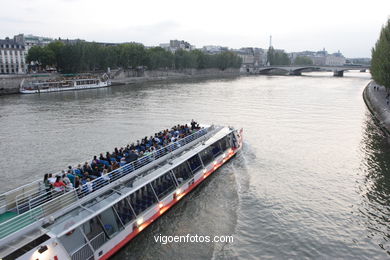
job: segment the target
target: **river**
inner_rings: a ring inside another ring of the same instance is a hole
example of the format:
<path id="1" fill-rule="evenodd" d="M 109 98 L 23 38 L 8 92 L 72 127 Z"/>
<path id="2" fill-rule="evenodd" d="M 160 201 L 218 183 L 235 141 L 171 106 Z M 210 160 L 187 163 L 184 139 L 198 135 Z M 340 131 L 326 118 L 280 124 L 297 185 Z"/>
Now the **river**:
<path id="1" fill-rule="evenodd" d="M 257 76 L 232 79 L 161 83 L 152 83 L 92 90 L 34 95 L 0 96 L 0 192 L 43 176 L 47 172 L 54 172 L 120 146 L 173 125 L 194 119 L 200 122 L 243 127 L 245 142 L 243 151 L 198 188 L 138 236 L 112 258 L 119 259 L 262 259 L 346 258 L 377 259 L 388 258 L 390 253 L 389 203 L 390 199 L 390 147 L 386 137 L 377 126 L 362 100 L 362 92 L 370 79 L 369 73 L 350 73 L 341 78 L 332 77 L 332 73 L 309 73 L 303 76 Z M 156 243 L 153 236 L 160 235 L 233 235 L 234 243 Z"/>

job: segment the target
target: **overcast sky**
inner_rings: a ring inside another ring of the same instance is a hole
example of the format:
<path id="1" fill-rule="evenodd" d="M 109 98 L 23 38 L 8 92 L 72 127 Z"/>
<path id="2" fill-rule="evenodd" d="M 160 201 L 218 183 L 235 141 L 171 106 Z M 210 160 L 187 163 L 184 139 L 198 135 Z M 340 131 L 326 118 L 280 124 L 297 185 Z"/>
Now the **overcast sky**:
<path id="1" fill-rule="evenodd" d="M 11 37 L 19 33 L 30 34 L 55 38 L 80 38 L 88 41 L 111 42 L 140 42 L 148 46 L 166 42 L 172 39 L 186 40 L 197 47 L 208 45 L 220 45 L 232 48 L 249 47 L 268 48 L 271 34 L 273 47 L 288 51 L 319 50 L 323 48 L 330 52 L 341 51 L 346 57 L 369 57 L 373 46 L 378 38 L 381 27 L 387 20 L 390 14 L 390 0 L 353 1 L 341 0 L 312 1 L 306 0 L 280 1 L 276 0 L 244 0 L 238 1 L 200 0 L 196 1 L 174 0 L 147 1 L 119 0 L 0 0 L 0 38 Z"/>

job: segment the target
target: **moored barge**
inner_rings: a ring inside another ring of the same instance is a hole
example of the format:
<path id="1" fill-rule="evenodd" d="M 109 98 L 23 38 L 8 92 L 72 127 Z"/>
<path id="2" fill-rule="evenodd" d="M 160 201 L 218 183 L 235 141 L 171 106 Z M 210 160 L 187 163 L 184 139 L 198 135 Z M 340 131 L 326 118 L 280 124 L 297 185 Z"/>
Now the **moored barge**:
<path id="1" fill-rule="evenodd" d="M 23 80 L 20 85 L 20 93 L 24 94 L 28 94 L 45 93 L 66 91 L 87 89 L 102 88 L 110 86 L 111 82 L 106 73 L 102 77 L 86 76 L 71 77 L 67 77 L 55 79 L 45 79 L 27 80 Z"/>

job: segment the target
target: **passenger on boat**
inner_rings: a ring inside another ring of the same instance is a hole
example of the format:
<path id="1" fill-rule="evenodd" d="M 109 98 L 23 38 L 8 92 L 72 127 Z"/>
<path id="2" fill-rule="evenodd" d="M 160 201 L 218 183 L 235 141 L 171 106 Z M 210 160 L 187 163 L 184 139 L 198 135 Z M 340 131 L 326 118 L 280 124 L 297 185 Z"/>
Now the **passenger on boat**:
<path id="1" fill-rule="evenodd" d="M 58 176 L 57 175 L 56 180 L 53 185 L 54 187 L 54 191 L 60 192 L 65 190 L 66 185 L 65 185 L 63 181 L 62 181 L 60 176 Z"/>
<path id="2" fill-rule="evenodd" d="M 77 176 L 75 178 L 75 186 L 74 184 L 75 189 L 78 189 L 82 184 L 80 180 L 80 178 L 81 177 Z"/>
<path id="3" fill-rule="evenodd" d="M 113 161 L 111 162 L 112 166 L 112 171 L 113 171 L 119 168 L 120 167 L 117 161 Z"/>
<path id="4" fill-rule="evenodd" d="M 55 183 L 56 179 L 56 177 L 55 177 L 51 174 L 49 174 L 48 179 L 49 183 L 52 185 Z"/>
<path id="5" fill-rule="evenodd" d="M 52 189 L 52 185 L 49 181 L 49 174 L 46 173 L 44 176 L 44 181 L 45 191 L 48 192 Z"/>
<path id="6" fill-rule="evenodd" d="M 134 161 L 138 159 L 139 156 L 136 154 L 135 150 L 131 150 L 125 158 L 126 163 L 129 163 Z"/>
<path id="7" fill-rule="evenodd" d="M 68 173 L 73 174 L 74 174 L 74 169 L 73 171 L 72 166 L 68 166 Z"/>
<path id="8" fill-rule="evenodd" d="M 82 174 L 85 175 L 86 173 L 91 174 L 93 173 L 93 171 L 91 167 L 88 162 L 85 162 L 83 172 Z"/>
<path id="9" fill-rule="evenodd" d="M 88 178 L 87 181 L 86 185 L 88 190 L 88 192 L 91 192 L 89 193 L 93 192 L 93 185 L 90 178 Z"/>
<path id="10" fill-rule="evenodd" d="M 68 191 L 72 190 L 73 189 L 73 185 L 70 180 L 67 176 L 68 175 L 64 174 L 62 176 L 62 180 L 65 185 L 65 190 Z"/>
<path id="11" fill-rule="evenodd" d="M 80 163 L 75 170 L 69 165 L 67 171 L 62 173 L 63 180 L 62 182 L 60 176 L 54 177 L 51 174 L 45 175 L 44 179 L 45 189 L 49 190 L 55 187 L 55 189 L 64 189 L 68 190 L 72 189 L 71 185 L 77 189 L 82 185 L 86 183 L 86 189 L 92 191 L 92 185 L 91 180 L 106 175 L 124 165 L 132 162 L 136 162 L 140 157 L 147 156 L 155 151 L 181 139 L 197 131 L 201 128 L 198 123 L 191 119 L 191 128 L 187 124 L 183 125 L 178 124 L 169 129 L 163 130 L 149 137 L 145 136 L 141 141 L 137 140 L 136 144 L 129 144 L 125 147 L 115 148 L 112 153 L 106 152 L 105 156 L 101 153 L 98 160 L 97 156 L 94 156 L 91 162 L 86 162 L 82 167 Z M 60 181 L 56 180 L 60 177 Z M 53 185 L 57 182 L 56 186 Z M 80 192 L 81 188 L 77 191 Z"/>

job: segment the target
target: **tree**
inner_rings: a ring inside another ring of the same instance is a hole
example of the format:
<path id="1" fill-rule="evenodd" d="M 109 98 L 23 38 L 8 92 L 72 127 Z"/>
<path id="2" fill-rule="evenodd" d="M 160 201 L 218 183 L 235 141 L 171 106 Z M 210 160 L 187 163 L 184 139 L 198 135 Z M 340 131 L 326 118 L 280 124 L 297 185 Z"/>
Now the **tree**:
<path id="1" fill-rule="evenodd" d="M 267 54 L 267 58 L 270 65 L 290 65 L 291 63 L 291 62 L 288 56 L 284 51 L 276 50 L 271 46 L 270 46 Z"/>
<path id="2" fill-rule="evenodd" d="M 54 64 L 55 62 L 55 55 L 53 51 L 47 47 L 33 46 L 29 51 L 27 57 L 27 61 L 28 63 L 33 62 L 37 63 L 43 67 L 50 66 Z"/>
<path id="3" fill-rule="evenodd" d="M 155 47 L 147 50 L 147 61 L 146 65 L 151 69 L 168 68 L 172 68 L 174 64 L 174 57 L 172 53 L 167 51 L 160 47 Z"/>
<path id="4" fill-rule="evenodd" d="M 308 57 L 304 56 L 299 56 L 295 58 L 294 63 L 296 65 L 313 65 L 313 61 Z"/>
<path id="5" fill-rule="evenodd" d="M 389 19 L 386 26 L 383 27 L 381 31 L 380 36 L 373 49 L 372 50 L 372 54 L 371 69 L 370 69 L 373 79 L 379 84 L 385 86 L 388 91 L 390 88 L 390 19 Z"/>
<path id="6" fill-rule="evenodd" d="M 227 68 L 239 68 L 242 62 L 241 58 L 235 53 L 227 51 L 217 54 L 206 54 L 199 50 L 188 51 L 182 50 L 177 50 L 174 54 L 160 47 L 148 48 L 147 50 L 142 44 L 130 43 L 122 44 L 111 46 L 102 45 L 94 42 L 83 42 L 69 43 L 65 44 L 59 41 L 55 41 L 44 47 L 36 46 L 32 47 L 28 53 L 27 60 L 29 62 L 33 61 L 43 66 L 56 66 L 58 71 L 69 73 L 87 72 L 99 70 L 106 70 L 107 67 L 114 68 L 121 67 L 125 69 L 131 68 L 135 69 L 140 66 L 146 66 L 151 69 L 169 68 L 178 70 L 192 68 L 200 69 L 213 68 L 217 68 L 224 70 Z"/>
<path id="7" fill-rule="evenodd" d="M 61 62 L 61 51 L 64 46 L 64 43 L 60 41 L 55 41 L 48 44 L 47 48 L 51 50 L 54 54 L 54 61 L 52 65 L 54 65 L 56 68 L 58 72 L 59 69 L 59 65 Z"/>

